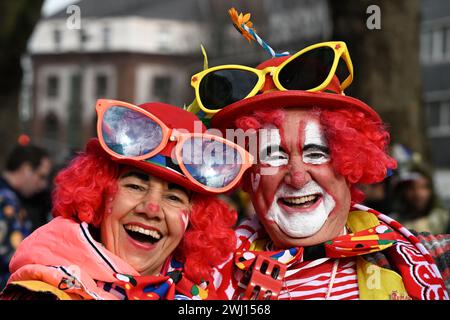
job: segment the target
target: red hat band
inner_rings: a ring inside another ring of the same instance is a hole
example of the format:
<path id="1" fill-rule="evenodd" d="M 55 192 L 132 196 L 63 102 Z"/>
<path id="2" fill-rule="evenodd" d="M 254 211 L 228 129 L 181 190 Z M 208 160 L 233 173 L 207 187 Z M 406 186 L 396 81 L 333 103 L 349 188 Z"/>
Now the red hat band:
<path id="1" fill-rule="evenodd" d="M 255 111 L 269 110 L 279 107 L 286 108 L 297 107 L 316 107 L 330 109 L 338 108 L 353 109 L 364 112 L 374 121 L 381 122 L 381 119 L 377 112 L 360 100 L 344 95 L 341 89 L 338 77 L 334 75 L 331 81 L 323 90 L 314 92 L 301 90 L 287 90 L 281 91 L 276 87 L 271 75 L 266 73 L 265 83 L 259 91 L 261 93 L 254 96 L 237 101 L 225 107 L 215 114 L 211 119 L 211 127 L 222 130 L 235 127 L 234 121 L 239 117 L 246 115 Z M 283 63 L 285 60 L 290 58 L 290 56 L 283 56 L 270 59 L 265 61 L 257 66 L 256 68 L 261 70 L 270 67 L 276 67 Z"/>

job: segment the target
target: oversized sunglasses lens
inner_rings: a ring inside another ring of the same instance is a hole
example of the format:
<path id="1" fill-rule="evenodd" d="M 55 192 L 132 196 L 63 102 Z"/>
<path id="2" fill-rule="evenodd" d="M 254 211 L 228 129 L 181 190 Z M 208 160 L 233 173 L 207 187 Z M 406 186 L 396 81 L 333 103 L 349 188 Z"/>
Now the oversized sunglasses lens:
<path id="1" fill-rule="evenodd" d="M 242 158 L 240 153 L 236 149 L 216 140 L 198 137 L 191 137 L 185 141 L 182 147 L 182 155 L 183 163 L 191 176 L 197 181 L 203 185 L 213 188 L 222 188 L 228 186 L 238 175 L 241 169 L 242 163 Z"/>
<path id="2" fill-rule="evenodd" d="M 336 75 L 341 83 L 348 77 L 350 76 L 350 71 L 347 64 L 346 64 L 345 60 L 341 58 L 339 61 L 336 71 Z"/>
<path id="3" fill-rule="evenodd" d="M 335 54 L 333 48 L 325 46 L 310 50 L 300 55 L 285 65 L 280 71 L 278 77 L 279 81 L 284 88 L 288 90 L 309 90 L 319 86 L 325 81 L 329 74 L 334 60 Z"/>
<path id="4" fill-rule="evenodd" d="M 225 69 L 211 72 L 202 78 L 199 88 L 199 93 L 203 106 L 211 110 L 221 109 L 230 104 L 243 99 L 254 89 L 258 81 L 258 77 L 255 73 L 246 70 L 232 69 Z"/>
<path id="5" fill-rule="evenodd" d="M 161 126 L 144 114 L 135 110 L 120 106 L 112 106 L 106 110 L 103 116 L 101 127 L 104 143 L 114 152 L 120 155 L 128 156 L 128 157 L 145 155 L 151 152 L 161 144 L 163 135 Z"/>

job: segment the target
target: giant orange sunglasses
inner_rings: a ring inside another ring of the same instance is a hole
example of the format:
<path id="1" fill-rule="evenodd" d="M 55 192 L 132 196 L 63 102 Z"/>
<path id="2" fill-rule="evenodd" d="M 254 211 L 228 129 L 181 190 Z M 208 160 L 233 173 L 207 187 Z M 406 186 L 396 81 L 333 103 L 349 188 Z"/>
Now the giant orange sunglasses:
<path id="1" fill-rule="evenodd" d="M 145 161 L 156 155 L 166 147 L 169 141 L 177 142 L 172 157 L 180 167 L 184 175 L 193 183 L 211 192 L 220 193 L 228 191 L 238 183 L 246 169 L 252 165 L 253 157 L 245 149 L 230 141 L 214 135 L 203 133 L 187 133 L 176 129 L 172 129 L 167 126 L 155 115 L 137 106 L 121 101 L 101 99 L 96 102 L 96 110 L 98 115 L 97 132 L 100 143 L 104 150 L 114 157 L 120 159 L 130 159 L 140 161 Z"/>

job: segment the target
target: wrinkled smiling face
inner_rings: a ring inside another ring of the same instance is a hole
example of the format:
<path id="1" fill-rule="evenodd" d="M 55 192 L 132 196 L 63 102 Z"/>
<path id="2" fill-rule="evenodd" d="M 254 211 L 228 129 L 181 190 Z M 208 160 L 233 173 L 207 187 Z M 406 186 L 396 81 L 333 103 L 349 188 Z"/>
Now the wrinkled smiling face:
<path id="1" fill-rule="evenodd" d="M 259 141 L 259 163 L 251 169 L 251 195 L 253 204 L 262 224 L 277 247 L 284 248 L 295 246 L 308 246 L 318 244 L 334 238 L 343 232 L 350 205 L 350 189 L 344 177 L 336 173 L 333 169 L 328 145 L 321 128 L 318 116 L 307 110 L 287 109 L 283 125 L 279 128 L 269 125 L 265 126 L 267 134 L 261 134 Z"/>
<path id="2" fill-rule="evenodd" d="M 118 180 L 118 190 L 115 196 L 108 202 L 106 214 L 100 226 L 101 234 L 101 240 L 107 249 L 124 260 L 142 275 L 155 275 L 160 272 L 166 260 L 179 244 L 187 227 L 191 206 L 188 191 L 179 186 L 152 176 L 141 171 L 130 167 L 124 170 Z"/>

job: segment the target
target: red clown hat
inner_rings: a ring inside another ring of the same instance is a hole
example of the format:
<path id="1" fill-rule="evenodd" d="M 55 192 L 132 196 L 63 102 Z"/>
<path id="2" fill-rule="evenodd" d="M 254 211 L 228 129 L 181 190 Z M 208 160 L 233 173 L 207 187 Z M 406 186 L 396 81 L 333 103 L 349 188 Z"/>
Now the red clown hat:
<path id="1" fill-rule="evenodd" d="M 215 114 L 211 120 L 211 127 L 217 128 L 222 130 L 235 127 L 234 121 L 241 116 L 247 115 L 255 111 L 263 111 L 278 108 L 303 108 L 314 107 L 331 109 L 336 108 L 345 108 L 363 112 L 376 122 L 381 122 L 381 119 L 377 112 L 363 102 L 353 97 L 346 96 L 342 93 L 330 93 L 330 91 L 335 92 L 339 92 L 340 83 L 336 75 L 329 85 L 321 91 L 314 92 L 298 90 L 279 91 L 275 86 L 270 75 L 266 75 L 266 80 L 264 85 L 259 94 L 252 97 L 240 100 L 227 106 Z M 256 68 L 261 70 L 270 66 L 278 66 L 291 56 L 284 56 L 270 59 L 260 64 Z"/>

